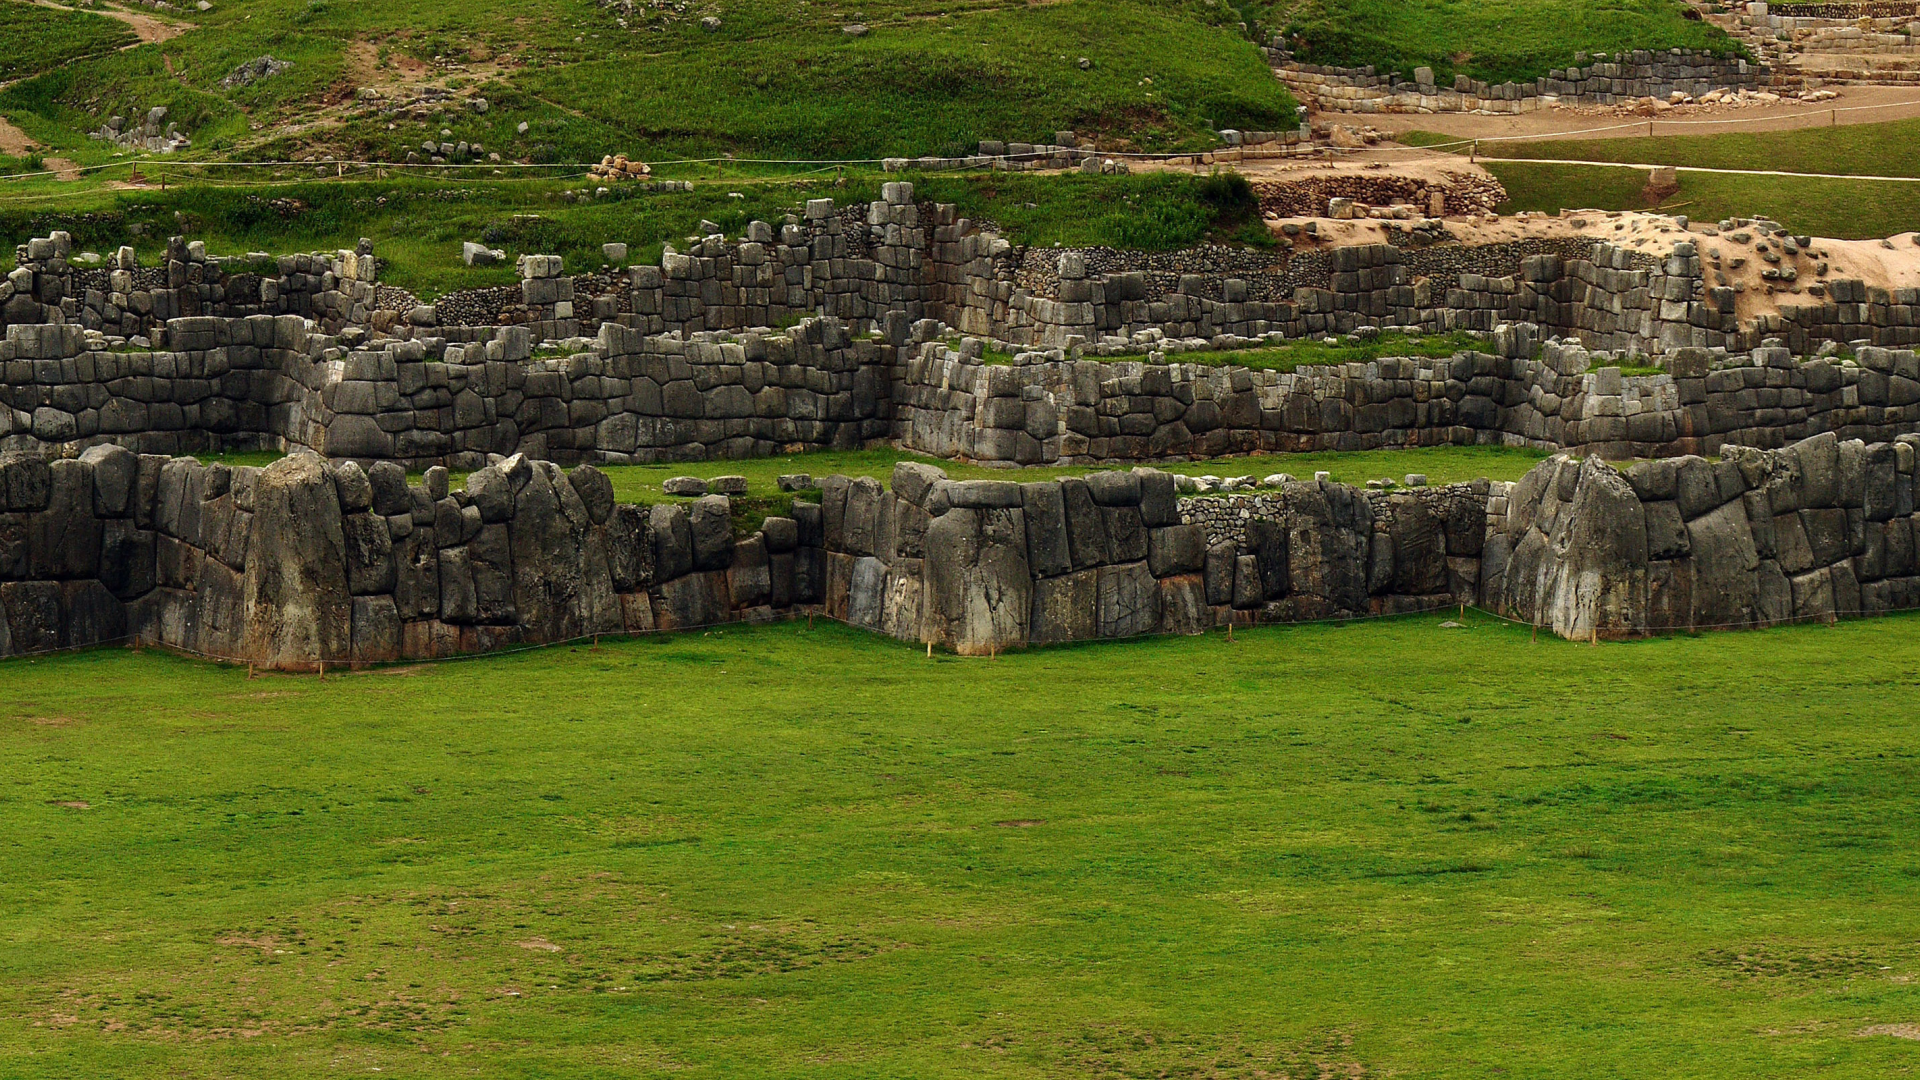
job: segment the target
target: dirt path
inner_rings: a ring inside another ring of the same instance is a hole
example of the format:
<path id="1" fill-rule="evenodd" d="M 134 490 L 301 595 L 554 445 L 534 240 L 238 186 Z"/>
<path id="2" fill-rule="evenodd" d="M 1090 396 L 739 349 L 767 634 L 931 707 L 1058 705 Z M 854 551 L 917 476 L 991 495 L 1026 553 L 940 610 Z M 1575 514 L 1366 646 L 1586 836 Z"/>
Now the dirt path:
<path id="1" fill-rule="evenodd" d="M 108 6 L 87 11 L 121 21 L 130 27 L 138 37 L 137 44 L 157 43 L 176 37 L 193 27 L 188 24 L 171 23 L 152 15 L 117 7 Z M 30 0 L 37 5 L 55 10 L 72 11 L 77 9 L 49 0 Z"/>
<path id="2" fill-rule="evenodd" d="M 1453 176 L 1464 174 L 1479 177 L 1491 177 L 1486 171 L 1460 155 L 1407 147 L 1383 145 L 1340 155 L 1336 158 L 1246 157 L 1223 165 L 1253 180 L 1290 180 L 1337 175 L 1378 175 L 1382 173 L 1446 183 Z M 1204 171 L 1207 166 L 1194 166 L 1187 158 L 1176 161 L 1138 160 L 1128 163 L 1133 172 L 1177 171 L 1186 172 Z"/>
<path id="3" fill-rule="evenodd" d="M 1920 118 L 1920 88 L 1893 86 L 1828 86 L 1840 95 L 1836 100 L 1818 103 L 1790 102 L 1717 110 L 1713 107 L 1681 107 L 1653 120 L 1628 116 L 1584 114 L 1570 110 L 1548 110 L 1509 116 L 1450 113 L 1416 114 L 1315 112 L 1314 120 L 1370 127 L 1397 134 L 1417 129 L 1465 139 L 1534 138 L 1601 138 L 1644 137 L 1650 132 L 1663 136 L 1792 130 L 1815 126 L 1848 125 Z"/>
<path id="4" fill-rule="evenodd" d="M 0 155 L 22 157 L 37 148 L 38 144 L 23 131 L 7 120 L 4 116 L 0 116 Z"/>

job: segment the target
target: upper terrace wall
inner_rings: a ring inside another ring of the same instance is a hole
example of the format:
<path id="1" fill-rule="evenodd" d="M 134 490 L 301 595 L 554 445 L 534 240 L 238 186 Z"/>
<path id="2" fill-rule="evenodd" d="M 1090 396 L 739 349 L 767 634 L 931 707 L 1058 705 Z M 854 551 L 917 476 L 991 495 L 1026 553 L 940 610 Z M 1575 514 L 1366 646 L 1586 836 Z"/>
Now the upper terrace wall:
<path id="1" fill-rule="evenodd" d="M 1806 281 L 1805 301 L 1758 320 L 1740 319 L 1733 290 L 1711 285 L 1693 241 L 1682 240 L 1662 259 L 1609 245 L 1547 239 L 1478 246 L 1444 243 L 1444 222 L 1419 222 L 1388 244 L 1251 252 L 1221 248 L 1148 256 L 1097 249 L 1046 252 L 1015 247 L 944 206 L 914 202 L 911 184 L 885 184 L 886 197 L 857 213 L 818 199 L 781 226 L 755 221 L 741 241 L 709 236 L 624 274 L 566 275 L 556 257 L 528 256 L 520 286 L 452 294 L 429 306 L 379 283 L 373 250 L 282 257 L 271 262 L 207 258 L 195 244 L 174 243 L 164 268 L 133 268 L 130 248 L 114 254 L 114 269 L 78 269 L 61 235 L 21 246 L 19 267 L 0 289 L 0 326 L 63 321 L 112 337 L 148 336 L 165 349 L 164 327 L 172 318 L 299 315 L 350 344 L 353 328 L 460 344 L 487 340 L 499 325 L 524 325 L 536 341 L 591 336 L 608 322 L 650 334 L 743 331 L 825 314 L 848 324 L 857 337 L 876 324 L 897 344 L 902 326 L 931 317 L 967 333 L 1020 346 L 1072 347 L 1156 330 L 1170 337 L 1319 336 L 1368 326 L 1489 329 L 1500 322 L 1530 322 L 1598 348 L 1659 352 L 1684 347 L 1753 348 L 1772 335 L 1805 352 L 1825 340 L 1899 346 L 1920 342 L 1914 290 L 1872 290 L 1851 280 Z"/>
<path id="2" fill-rule="evenodd" d="M 1063 351 L 1021 353 L 1015 363 L 983 363 L 976 346 L 952 347 L 938 322 L 922 320 L 896 337 L 852 336 L 838 320 L 807 320 L 783 333 L 652 335 L 605 323 L 598 340 L 535 358 L 525 327 L 507 327 L 462 345 L 431 338 L 344 345 L 293 316 L 174 320 L 165 330 L 174 350 L 90 350 L 77 326 L 13 325 L 0 347 L 0 447 L 58 454 L 101 442 L 163 454 L 229 449 L 309 448 L 335 458 L 474 468 L 513 452 L 562 463 L 685 460 L 754 456 L 889 441 L 931 454 L 1010 464 L 1210 457 L 1233 453 L 1463 444 L 1527 445 L 1623 458 L 1716 452 L 1724 443 L 1773 447 L 1826 431 L 1880 442 L 1920 428 L 1920 362 L 1913 351 L 1861 346 L 1854 357 L 1803 360 L 1779 343 L 1746 353 L 1688 348 L 1668 354 L 1668 373 L 1623 378 L 1611 359 L 1572 342 L 1545 342 L 1533 324 L 1502 324 L 1483 349 L 1440 359 L 1392 359 L 1276 372 L 1181 360 L 1185 342 L 1154 339 L 1130 354 L 1072 359 Z"/>
<path id="3" fill-rule="evenodd" d="M 1304 101 L 1321 110 L 1370 113 L 1476 112 L 1510 114 L 1541 110 L 1557 102 L 1576 104 L 1608 104 L 1648 97 L 1665 100 L 1675 92 L 1697 97 L 1718 89 L 1758 88 L 1769 83 L 1768 67 L 1741 59 L 1677 49 L 1662 52 L 1636 51 L 1611 57 L 1578 55 L 1575 66 L 1554 70 L 1534 80 L 1490 85 L 1461 74 L 1448 84 L 1437 84 L 1430 68 L 1417 68 L 1411 81 L 1369 67 L 1349 68 L 1297 62 L 1284 48 L 1268 48 L 1269 60 L 1281 80 Z"/>

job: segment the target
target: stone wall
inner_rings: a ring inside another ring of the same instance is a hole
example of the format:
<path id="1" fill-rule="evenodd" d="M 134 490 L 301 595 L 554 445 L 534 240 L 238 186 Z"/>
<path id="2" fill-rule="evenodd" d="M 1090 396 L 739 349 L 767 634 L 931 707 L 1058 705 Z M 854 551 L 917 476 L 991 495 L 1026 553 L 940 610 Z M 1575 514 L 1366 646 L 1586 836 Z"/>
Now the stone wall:
<path id="1" fill-rule="evenodd" d="M 1636 463 L 1623 474 L 1596 458 L 1554 457 L 1513 485 L 1486 541 L 1483 600 L 1489 608 L 1572 638 L 1619 637 L 1693 629 L 1761 627 L 1791 621 L 1878 614 L 1920 606 L 1920 579 L 1915 554 L 1915 435 L 1871 444 L 1826 433 L 1778 450 L 1729 449 L 1718 462 L 1695 457 Z"/>
<path id="2" fill-rule="evenodd" d="M 1319 110 L 1367 113 L 1414 113 L 1469 112 L 1512 114 L 1542 110 L 1557 102 L 1576 104 L 1611 104 L 1647 97 L 1666 99 L 1675 92 L 1697 97 L 1716 89 L 1756 88 L 1769 82 L 1768 68 L 1743 59 L 1675 49 L 1664 52 L 1635 51 L 1614 56 L 1577 54 L 1575 66 L 1554 70 L 1535 80 L 1490 85 L 1460 74 L 1450 84 L 1438 85 L 1430 68 L 1417 68 L 1411 81 L 1371 67 L 1349 68 L 1301 63 L 1283 48 L 1268 48 L 1269 60 L 1281 80 L 1303 101 Z"/>
<path id="3" fill-rule="evenodd" d="M 337 458 L 476 468 L 491 454 L 522 452 L 545 460 L 618 462 L 754 456 L 808 448 L 857 447 L 890 432 L 892 346 L 870 338 L 852 339 L 836 320 L 808 320 L 783 333 L 644 336 L 614 323 L 602 324 L 601 339 L 535 358 L 527 327 L 505 327 L 462 345 L 435 338 L 367 342 L 312 333 L 301 318 L 256 316 L 242 319 L 176 318 L 163 327 L 170 350 L 90 349 L 78 324 L 12 325 L 0 349 L 0 448 L 45 450 L 58 445 L 109 442 L 147 453 L 306 448 Z"/>
<path id="4" fill-rule="evenodd" d="M 476 468 L 493 456 L 516 453 L 569 464 L 738 458 L 889 442 L 938 456 L 1023 465 L 1453 444 L 1525 445 L 1622 459 L 1716 452 L 1724 444 L 1776 447 L 1825 431 L 1882 442 L 1920 427 L 1920 362 L 1913 350 L 1860 345 L 1853 356 L 1804 359 L 1778 341 L 1746 353 L 1688 347 L 1666 354 L 1664 374 L 1622 376 L 1615 356 L 1568 341 L 1545 341 L 1534 324 L 1501 324 L 1482 348 L 1443 358 L 1398 358 L 1274 371 L 1211 363 L 1205 341 L 1147 338 L 1135 352 L 1074 358 L 1063 350 L 1024 351 L 1010 363 L 985 361 L 977 339 L 953 345 L 940 323 L 923 319 L 893 343 L 880 336 L 852 337 L 836 319 L 807 320 L 783 333 L 652 335 L 604 323 L 599 338 L 535 357 L 526 328 L 508 327 L 463 345 L 429 337 L 345 346 L 294 316 L 173 320 L 165 330 L 179 350 L 91 350 L 75 325 L 13 325 L 0 348 L 0 447 L 58 455 L 103 442 L 164 455 L 212 450 L 309 448 L 334 458 Z"/>
<path id="5" fill-rule="evenodd" d="M 1536 327 L 1520 323 L 1491 334 L 1488 349 L 1441 359 L 1391 358 L 1278 372 L 1179 361 L 1179 354 L 1151 353 L 1151 361 L 1072 359 L 1029 353 L 1032 363 L 991 364 L 937 342 L 922 345 L 908 362 L 896 409 L 899 444 L 934 455 L 1019 464 L 1217 456 L 1240 453 L 1375 449 L 1419 445 L 1525 445 L 1622 459 L 1716 452 L 1725 444 L 1777 447 L 1824 431 L 1883 441 L 1920 427 L 1920 361 L 1913 351 L 1863 346 L 1852 360 L 1827 357 L 1803 361 L 1779 344 L 1741 355 L 1695 348 L 1675 351 L 1664 374 L 1625 377 L 1609 356 L 1570 342 L 1539 343 Z"/>
<path id="6" fill-rule="evenodd" d="M 822 316 L 838 319 L 857 337 L 878 326 L 896 344 L 908 325 L 925 317 L 1009 346 L 1068 347 L 1121 343 L 1146 330 L 1177 338 L 1316 336 L 1370 326 L 1489 329 L 1501 322 L 1531 322 L 1596 347 L 1660 352 L 1682 347 L 1753 348 L 1771 334 L 1798 348 L 1824 340 L 1898 346 L 1920 342 L 1915 289 L 1871 290 L 1858 282 L 1824 279 L 1824 262 L 1806 259 L 1778 267 L 1781 313 L 1746 322 L 1691 238 L 1677 240 L 1664 257 L 1562 239 L 1469 246 L 1453 243 L 1441 218 L 1389 222 L 1390 243 L 1333 247 L 1302 239 L 1302 249 L 1249 252 L 1218 247 L 1149 255 L 1104 249 L 1048 250 L 1017 248 L 946 206 L 914 202 L 911 184 L 889 183 L 882 198 L 859 211 L 816 200 L 781 225 L 754 221 L 742 240 L 710 235 L 623 275 L 567 275 L 554 256 L 523 256 L 520 286 L 450 294 L 431 306 L 379 283 L 370 243 L 352 252 L 234 260 L 207 258 L 197 244 L 175 243 L 164 269 L 134 267 L 131 248 L 115 253 L 115 269 L 85 269 L 69 263 L 70 245 L 60 234 L 21 246 L 20 264 L 0 290 L 0 324 L 78 323 L 97 348 L 124 342 L 170 348 L 165 329 L 174 318 L 300 315 L 351 347 L 357 333 L 484 343 L 504 325 L 523 326 L 535 341 L 563 341 L 610 323 L 652 335 L 761 330 Z"/>
<path id="7" fill-rule="evenodd" d="M 598 635 L 690 628 L 813 610 L 875 632 L 975 655 L 1027 644 L 1203 631 L 1216 625 L 1382 615 L 1475 603 L 1576 640 L 1874 614 L 1920 606 L 1916 534 L 1916 435 L 1872 445 L 1827 433 L 1777 451 L 1729 447 L 1718 462 L 1692 457 L 1635 463 L 1623 474 L 1596 457 L 1555 456 L 1518 481 L 1373 492 L 1326 482 L 1292 482 L 1256 494 L 1178 499 L 1172 476 L 1148 468 L 1039 482 L 953 481 L 931 465 L 897 465 L 889 489 L 869 478 L 826 477 L 821 498 L 740 537 L 725 495 L 648 508 L 617 505 L 605 474 L 512 456 L 475 471 L 457 492 L 438 468 L 415 484 L 392 462 L 367 468 L 296 453 L 264 469 L 232 468 L 99 446 L 72 460 L 0 454 L 0 656 L 131 640 L 283 669 L 433 657 Z"/>
<path id="8" fill-rule="evenodd" d="M 171 319 L 205 315 L 231 319 L 257 315 L 298 315 L 333 333 L 347 327 L 374 327 L 382 306 L 371 242 L 363 239 L 354 251 L 294 255 L 221 258 L 206 255 L 203 244 L 172 238 L 162 267 L 140 268 L 131 247 L 122 247 L 101 266 L 74 265 L 71 239 L 62 232 L 17 246 L 16 268 L 0 287 L 0 328 L 15 324 L 72 322 L 84 329 L 127 338 L 147 335 Z"/>
<path id="9" fill-rule="evenodd" d="M 607 477 L 588 465 L 571 472 L 517 454 L 475 471 L 456 492 L 438 467 L 412 485 L 397 464 L 362 467 L 298 453 L 265 468 L 215 466 L 100 445 L 74 460 L 0 454 L 0 656 L 136 639 L 222 659 L 293 669 L 443 656 L 596 635 L 690 628 L 810 609 L 889 635 L 977 654 L 1028 643 L 1199 632 L 1222 621 L 1287 620 L 1414 609 L 1473 599 L 1475 574 L 1453 566 L 1477 550 L 1485 519 L 1485 486 L 1373 497 L 1337 484 L 1294 484 L 1255 503 L 1177 499 L 1171 475 L 1147 469 L 1036 483 L 948 480 L 938 468 L 901 464 L 888 491 L 871 478 L 826 477 L 820 504 L 803 503 L 742 539 L 725 495 L 651 508 L 617 505 Z"/>

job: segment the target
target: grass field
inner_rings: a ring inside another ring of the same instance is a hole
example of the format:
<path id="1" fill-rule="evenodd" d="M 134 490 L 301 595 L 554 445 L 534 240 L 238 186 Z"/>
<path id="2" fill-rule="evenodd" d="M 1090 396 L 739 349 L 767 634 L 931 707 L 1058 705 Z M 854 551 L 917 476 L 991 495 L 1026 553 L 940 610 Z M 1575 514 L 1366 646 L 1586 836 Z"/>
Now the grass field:
<path id="1" fill-rule="evenodd" d="M 0 666 L 0 807 L 0 1072 L 10 1077 L 634 1077 L 1300 1077 L 1891 1077 L 1913 1070 L 1912 1043 L 1886 1035 L 1920 1020 L 1915 837 L 1919 643 L 1913 617 L 1588 648 L 1469 615 L 1459 631 L 1432 617 L 1042 650 L 966 662 L 829 626 L 794 623 L 329 677 L 261 677 L 157 654 L 107 650 Z"/>
<path id="2" fill-rule="evenodd" d="M 1825 127 L 1826 113 L 1809 109 L 1808 119 L 1822 125 L 1782 131 L 1681 136 L 1665 135 L 1607 139 L 1561 139 L 1508 142 L 1482 141 L 1478 153 L 1492 157 L 1606 161 L 1681 165 L 1702 168 L 1776 170 L 1792 172 L 1920 177 L 1920 163 L 1910 151 L 1920 137 L 1920 120 Z"/>
<path id="3" fill-rule="evenodd" d="M 1691 215 L 1695 220 L 1711 222 L 1731 217 L 1769 217 L 1799 232 L 1841 239 L 1872 239 L 1920 229 L 1920 184 L 1708 174 L 1680 172 L 1680 193 L 1662 203 L 1661 212 Z M 1647 180 L 1645 172 L 1632 169 L 1552 164 L 1486 164 L 1507 189 L 1510 201 L 1499 208 L 1502 213 L 1535 210 L 1554 213 L 1561 209 L 1646 209 L 1640 194 Z"/>
<path id="4" fill-rule="evenodd" d="M 1769 170 L 1827 174 L 1920 177 L 1920 166 L 1909 149 L 1920 135 L 1920 120 L 1756 133 L 1479 143 L 1476 154 L 1483 158 L 1529 158 L 1541 163 L 1488 162 L 1486 166 L 1507 188 L 1511 200 L 1500 211 L 1580 209 L 1642 209 L 1646 174 L 1634 169 L 1555 164 L 1564 161 L 1604 161 L 1743 170 Z M 1662 206 L 1706 221 L 1749 216 L 1768 216 L 1807 233 L 1843 239 L 1877 238 L 1920 228 L 1920 183 L 1793 177 L 1728 175 L 1682 171 L 1679 191 Z M 1428 132 L 1410 132 L 1403 140 L 1415 146 L 1458 141 Z"/>
<path id="5" fill-rule="evenodd" d="M 1417 66 L 1431 66 L 1440 82 L 1449 84 L 1456 72 L 1487 81 L 1529 80 L 1574 63 L 1577 54 L 1684 48 L 1732 55 L 1739 45 L 1717 27 L 1684 18 L 1686 5 L 1678 0 L 1509 0 L 1464 4 L 1449 0 L 1255 0 L 1243 6 L 1255 12 L 1264 28 L 1286 34 L 1298 58 L 1314 63 L 1350 66 L 1372 65 L 1410 77 Z"/>

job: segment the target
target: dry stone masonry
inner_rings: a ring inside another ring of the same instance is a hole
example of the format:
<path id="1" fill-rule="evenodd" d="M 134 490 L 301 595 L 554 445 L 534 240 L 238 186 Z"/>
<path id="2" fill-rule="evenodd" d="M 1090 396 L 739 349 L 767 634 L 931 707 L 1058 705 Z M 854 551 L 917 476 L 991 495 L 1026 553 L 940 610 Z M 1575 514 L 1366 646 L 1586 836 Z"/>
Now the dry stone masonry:
<path id="1" fill-rule="evenodd" d="M 1369 67 L 1351 68 L 1302 63 L 1278 41 L 1266 51 L 1277 76 L 1302 100 L 1318 110 L 1365 113 L 1421 113 L 1460 112 L 1515 114 L 1551 108 L 1555 103 L 1608 105 L 1651 97 L 1664 100 L 1675 94 L 1698 98 L 1717 90 L 1753 89 L 1769 85 L 1769 69 L 1745 59 L 1677 49 L 1661 52 L 1637 51 L 1610 56 L 1578 54 L 1574 67 L 1553 70 L 1535 80 L 1492 84 L 1459 74 L 1448 84 L 1437 83 L 1432 68 L 1416 67 L 1411 80 Z"/>
<path id="2" fill-rule="evenodd" d="M 0 296 L 0 655 L 134 639 L 282 668 L 372 662 L 815 611 L 895 637 L 977 654 L 1030 643 L 1196 632 L 1225 623 L 1363 616 L 1478 602 L 1569 636 L 1611 636 L 1877 612 L 1920 605 L 1912 532 L 1920 407 L 1920 293 L 1822 275 L 1774 312 L 1744 320 L 1717 253 L 1679 240 L 1663 258 L 1602 244 L 1537 240 L 1473 249 L 1409 231 L 1389 243 L 1262 253 L 1019 249 L 895 183 L 860 211 L 819 200 L 781 224 L 753 222 L 744 238 L 696 237 L 654 265 L 570 276 L 556 256 L 522 256 L 518 286 L 452 295 L 428 306 L 381 284 L 371 243 L 336 253 L 220 259 L 177 239 L 160 268 L 141 268 L 129 248 L 88 267 L 59 233 L 22 246 Z M 1373 490 L 1279 478 L 1255 491 L 1182 498 L 1172 475 L 1141 467 L 1061 481 L 953 480 L 932 466 L 901 465 L 888 484 L 829 476 L 811 501 L 739 537 L 725 478 L 686 504 L 618 506 L 597 463 L 722 459 L 887 444 L 991 464 L 1132 462 L 1266 451 L 1495 443 L 1566 451 L 1517 483 Z M 1222 363 L 1222 353 L 1311 336 L 1377 337 L 1382 327 L 1471 331 L 1479 343 L 1454 355 L 1272 370 Z M 184 454 L 241 449 L 292 451 L 267 469 L 204 465 Z M 1771 267 L 1792 268 L 1809 242 L 1756 226 Z M 1654 458 L 1619 473 L 1601 459 Z M 472 474 L 454 491 L 446 468 Z"/>

